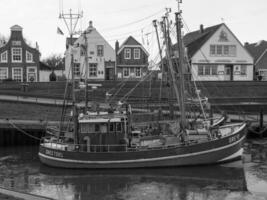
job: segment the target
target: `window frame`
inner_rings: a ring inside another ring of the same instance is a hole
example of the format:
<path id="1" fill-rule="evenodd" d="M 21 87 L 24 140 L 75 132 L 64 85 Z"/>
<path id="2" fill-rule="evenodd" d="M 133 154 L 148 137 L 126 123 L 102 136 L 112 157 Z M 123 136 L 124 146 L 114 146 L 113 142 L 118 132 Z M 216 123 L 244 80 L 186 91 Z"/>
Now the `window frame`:
<path id="1" fill-rule="evenodd" d="M 35 66 L 30 66 L 28 67 L 27 68 L 27 82 L 31 82 L 29 79 L 29 74 L 33 74 L 34 73 L 35 75 L 35 81 L 32 82 L 37 82 L 38 81 L 37 78 L 38 80 L 37 73 L 37 67 Z M 31 72 L 29 71 L 32 69 L 34 69 L 34 72 Z"/>
<path id="2" fill-rule="evenodd" d="M 198 76 L 217 76 L 218 74 L 218 65 L 207 65 L 201 64 L 199 65 L 198 66 Z"/>
<path id="3" fill-rule="evenodd" d="M 129 78 L 130 76 L 130 68 L 129 67 L 125 67 L 124 69 L 123 67 L 123 77 L 125 78 Z M 128 73 L 128 75 L 125 75 L 126 70 Z"/>
<path id="4" fill-rule="evenodd" d="M 7 63 L 8 61 L 8 51 L 5 51 L 1 53 L 1 55 L 0 59 L 1 63 Z M 3 59 L 4 55 L 7 55 L 5 56 L 6 58 L 7 59 Z"/>
<path id="5" fill-rule="evenodd" d="M 12 60 L 12 62 L 15 63 L 21 63 L 22 61 L 22 48 L 21 47 L 17 48 L 19 47 L 13 47 L 12 49 L 11 47 L 11 52 L 12 56 L 11 54 Z M 14 50 L 20 50 L 20 53 L 16 55 L 15 55 Z M 20 60 L 18 60 L 14 59 L 14 55 L 15 56 L 20 56 Z"/>
<path id="6" fill-rule="evenodd" d="M 97 56 L 99 57 L 103 57 L 104 55 L 104 45 L 97 45 Z M 101 47 L 101 48 L 100 49 L 100 47 Z"/>
<path id="7" fill-rule="evenodd" d="M 134 59 L 140 59 L 141 55 L 141 52 L 139 48 L 134 48 Z M 136 56 L 136 52 L 137 54 L 139 56 Z"/>
<path id="8" fill-rule="evenodd" d="M 125 48 L 124 51 L 124 59 L 128 59 L 127 60 L 131 59 L 131 49 L 129 48 Z M 128 55 L 128 56 L 127 57 L 127 55 Z"/>
<path id="9" fill-rule="evenodd" d="M 28 51 L 26 51 L 26 62 L 28 63 L 32 63 L 33 61 L 33 54 Z M 29 61 L 28 56 L 29 54 L 31 59 Z"/>
<path id="10" fill-rule="evenodd" d="M 81 74 L 80 63 L 74 63 L 73 67 L 73 71 L 74 77 L 80 77 Z"/>
<path id="11" fill-rule="evenodd" d="M 141 76 L 141 67 L 136 67 L 135 70 L 135 77 L 136 77 L 140 78 Z M 137 74 L 139 70 L 139 75 L 137 75 Z"/>
<path id="12" fill-rule="evenodd" d="M 98 69 L 97 63 L 89 63 L 88 76 L 91 77 L 97 77 L 97 73 Z"/>
<path id="13" fill-rule="evenodd" d="M 210 47 L 210 56 L 213 57 L 217 57 L 215 56 L 222 57 L 236 57 L 237 52 L 236 51 L 236 45 L 225 45 L 211 44 Z"/>
<path id="14" fill-rule="evenodd" d="M 18 82 L 22 82 L 23 82 L 23 68 L 21 67 L 13 67 L 12 70 L 12 80 L 14 80 Z M 21 80 L 19 81 L 19 79 L 15 78 L 15 72 L 14 74 L 15 70 L 19 70 L 18 69 L 22 72 L 20 73 L 21 77 Z"/>
<path id="15" fill-rule="evenodd" d="M 246 76 L 247 74 L 247 65 L 241 65 L 240 68 L 240 75 L 242 76 Z"/>
<path id="16" fill-rule="evenodd" d="M 9 71 L 8 72 L 8 67 L 0 67 L 0 81 L 7 79 L 8 79 L 8 75 Z M 6 71 L 6 77 L 5 78 L 1 78 L 1 77 L 5 77 L 1 75 L 1 71 L 4 70 Z"/>

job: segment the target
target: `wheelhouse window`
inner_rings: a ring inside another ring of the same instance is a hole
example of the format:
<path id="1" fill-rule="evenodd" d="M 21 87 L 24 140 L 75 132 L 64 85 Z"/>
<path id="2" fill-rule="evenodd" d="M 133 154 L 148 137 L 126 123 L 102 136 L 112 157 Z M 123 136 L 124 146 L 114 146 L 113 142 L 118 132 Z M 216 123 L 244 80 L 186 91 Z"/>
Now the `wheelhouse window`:
<path id="1" fill-rule="evenodd" d="M 198 65 L 198 75 L 202 76 L 203 75 L 217 75 L 218 67 L 217 65 Z"/>
<path id="2" fill-rule="evenodd" d="M 18 82 L 22 82 L 23 80 L 23 72 L 22 68 L 12 68 L 12 79 Z"/>
<path id="3" fill-rule="evenodd" d="M 125 77 L 129 77 L 130 73 L 130 68 L 123 68 L 123 76 Z"/>
<path id="4" fill-rule="evenodd" d="M 124 58 L 127 59 L 131 59 L 131 49 L 127 48 L 124 50 Z"/>
<path id="5" fill-rule="evenodd" d="M 236 56 L 236 46 L 234 45 L 210 45 L 210 56 L 217 56 L 228 57 L 232 57 Z"/>
<path id="6" fill-rule="evenodd" d="M 102 45 L 97 45 L 97 56 L 102 57 L 104 56 L 104 46 Z"/>
<path id="7" fill-rule="evenodd" d="M 134 49 L 134 59 L 140 59 L 140 49 Z"/>
<path id="8" fill-rule="evenodd" d="M 26 52 L 26 62 L 33 62 L 33 54 L 27 51 Z"/>
<path id="9" fill-rule="evenodd" d="M 8 78 L 8 68 L 0 68 L 0 80 L 4 80 Z"/>
<path id="10" fill-rule="evenodd" d="M 8 54 L 6 50 L 5 52 L 1 53 L 1 59 L 0 59 L 2 63 L 7 63 L 8 61 Z"/>
<path id="11" fill-rule="evenodd" d="M 12 48 L 12 62 L 22 62 L 22 48 Z"/>
<path id="12" fill-rule="evenodd" d="M 97 77 L 97 63 L 90 63 L 89 66 L 89 77 Z"/>

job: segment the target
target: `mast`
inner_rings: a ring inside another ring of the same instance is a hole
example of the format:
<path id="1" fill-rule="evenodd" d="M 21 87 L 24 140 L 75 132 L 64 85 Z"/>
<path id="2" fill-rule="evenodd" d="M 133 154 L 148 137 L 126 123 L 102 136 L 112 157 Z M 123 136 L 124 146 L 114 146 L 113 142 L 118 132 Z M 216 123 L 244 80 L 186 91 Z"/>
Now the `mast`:
<path id="1" fill-rule="evenodd" d="M 178 0 L 178 12 L 175 13 L 176 27 L 177 36 L 178 54 L 178 65 L 177 70 L 178 68 L 179 82 L 179 95 L 180 99 L 179 104 L 181 115 L 181 123 L 182 129 L 186 128 L 186 121 L 185 104 L 184 99 L 185 101 L 185 93 L 184 74 L 184 50 L 182 41 L 181 28 L 182 27 L 181 16 L 182 11 L 180 10 L 180 6 L 181 0 Z"/>
<path id="2" fill-rule="evenodd" d="M 160 44 L 159 36 L 157 26 L 157 20 L 153 20 L 153 24 L 155 28 L 157 39 L 158 46 L 160 57 L 161 67 L 161 71 L 162 75 L 160 83 L 160 92 L 159 97 L 160 109 L 159 118 L 161 118 L 161 104 L 160 100 L 161 102 L 162 92 L 162 86 L 163 78 L 164 66 L 163 61 L 162 50 Z"/>
<path id="3" fill-rule="evenodd" d="M 164 34 L 164 38 L 166 45 L 166 58 L 167 58 L 170 69 L 170 72 L 172 79 L 174 89 L 176 98 L 178 102 L 179 105 L 180 99 L 179 93 L 176 81 L 176 73 L 173 66 L 172 60 L 170 54 L 170 38 L 167 37 L 166 23 L 167 23 L 168 18 L 164 16 L 163 18 L 163 22 L 161 23 L 163 32 Z"/>
<path id="4" fill-rule="evenodd" d="M 73 114 L 74 132 L 74 143 L 77 144 L 79 140 L 78 131 L 78 114 L 76 104 L 75 85 L 74 69 L 73 54 L 72 46 L 73 44 L 73 36 L 75 33 L 75 29 L 77 25 L 78 21 L 82 16 L 82 13 L 72 13 L 72 11 L 70 8 L 69 13 L 63 13 L 63 11 L 60 13 L 59 18 L 63 20 L 69 32 L 70 38 L 70 46 L 71 62 L 72 86 L 72 100 Z M 69 21 L 69 22 L 67 21 L 68 19 Z"/>
<path id="5" fill-rule="evenodd" d="M 88 82 L 87 84 L 88 78 L 88 44 L 87 35 L 87 31 L 86 31 L 82 34 L 84 34 L 85 44 L 85 68 L 86 66 L 85 73 L 85 112 L 87 111 L 88 107 Z"/>

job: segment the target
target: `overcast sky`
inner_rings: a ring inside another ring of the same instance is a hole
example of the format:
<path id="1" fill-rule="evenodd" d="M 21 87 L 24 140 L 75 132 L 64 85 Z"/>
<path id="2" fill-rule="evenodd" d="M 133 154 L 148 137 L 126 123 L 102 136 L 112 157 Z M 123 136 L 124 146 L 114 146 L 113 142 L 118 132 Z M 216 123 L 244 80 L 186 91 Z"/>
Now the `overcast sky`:
<path id="1" fill-rule="evenodd" d="M 54 53 L 63 54 L 65 49 L 65 39 L 68 35 L 67 29 L 62 20 L 58 18 L 60 11 L 68 12 L 71 7 L 73 12 L 83 11 L 83 17 L 79 23 L 76 30 L 84 30 L 87 26 L 89 21 L 92 20 L 94 26 L 106 39 L 113 47 L 116 40 L 123 42 L 130 34 L 142 43 L 143 42 L 148 51 L 153 55 L 152 51 L 156 50 L 156 39 L 155 34 L 149 34 L 154 30 L 152 24 L 153 19 L 160 19 L 164 14 L 166 7 L 171 7 L 173 12 L 170 16 L 173 18 L 174 13 L 177 9 L 177 0 L 135 0 L 131 1 L 127 0 L 1 0 L 0 24 L 1 26 L 0 35 L 10 36 L 10 27 L 17 24 L 23 27 L 24 37 L 34 45 L 37 40 L 42 54 L 42 59 Z M 210 26 L 224 22 L 232 31 L 242 43 L 247 42 L 256 42 L 263 39 L 267 40 L 267 26 L 265 22 L 267 18 L 267 0 L 257 0 L 253 1 L 245 0 L 226 0 L 222 1 L 214 0 L 183 0 L 182 7 L 183 13 L 183 17 L 189 29 L 184 29 L 184 33 L 198 29 L 201 23 L 205 27 Z M 65 35 L 63 36 L 56 33 L 57 27 L 61 28 Z"/>

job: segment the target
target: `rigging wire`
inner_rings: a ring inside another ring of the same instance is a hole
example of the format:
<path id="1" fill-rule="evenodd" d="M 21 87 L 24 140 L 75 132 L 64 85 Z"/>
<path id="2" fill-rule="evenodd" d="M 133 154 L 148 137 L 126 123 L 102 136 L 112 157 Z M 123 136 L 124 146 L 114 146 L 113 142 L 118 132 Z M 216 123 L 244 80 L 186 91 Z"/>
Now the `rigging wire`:
<path id="1" fill-rule="evenodd" d="M 9 120 L 7 120 L 10 125 L 17 130 L 27 136 L 33 139 L 40 141 L 41 139 L 30 134 L 25 131 L 17 126 Z"/>
<path id="2" fill-rule="evenodd" d="M 163 9 L 160 9 L 160 10 L 150 15 L 135 21 L 121 25 L 117 26 L 111 27 L 100 29 L 100 31 L 105 31 L 109 30 L 108 31 L 116 29 L 120 29 L 126 27 L 127 27 L 134 24 L 139 23 L 148 19 L 157 15 L 163 11 Z"/>

